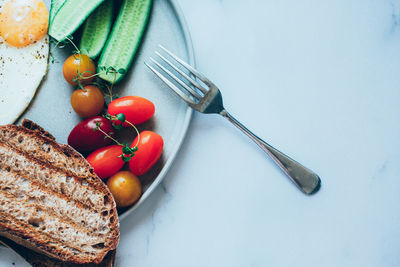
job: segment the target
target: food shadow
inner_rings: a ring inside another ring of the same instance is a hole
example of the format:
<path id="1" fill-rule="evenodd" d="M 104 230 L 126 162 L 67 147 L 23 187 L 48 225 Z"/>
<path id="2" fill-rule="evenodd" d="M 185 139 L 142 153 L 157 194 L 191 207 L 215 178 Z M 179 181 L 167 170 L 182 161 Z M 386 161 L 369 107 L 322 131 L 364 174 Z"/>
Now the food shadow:
<path id="1" fill-rule="evenodd" d="M 141 181 L 142 187 L 142 194 L 146 192 L 150 186 L 156 179 L 163 168 L 165 164 L 166 160 L 163 153 L 160 158 L 152 168 L 148 172 L 143 175 L 139 176 L 139 180 Z M 125 142 L 131 146 L 134 140 L 133 136 L 136 137 L 135 131 L 130 127 L 128 128 L 123 128 L 116 134 L 117 138 L 120 142 Z M 137 126 L 139 133 L 146 130 L 155 131 L 156 127 L 155 120 L 152 118 L 146 122 L 142 124 Z M 131 208 L 131 206 L 124 208 L 118 208 L 118 214 L 120 215 Z M 125 164 L 122 170 L 126 170 L 129 171 L 129 164 Z"/>

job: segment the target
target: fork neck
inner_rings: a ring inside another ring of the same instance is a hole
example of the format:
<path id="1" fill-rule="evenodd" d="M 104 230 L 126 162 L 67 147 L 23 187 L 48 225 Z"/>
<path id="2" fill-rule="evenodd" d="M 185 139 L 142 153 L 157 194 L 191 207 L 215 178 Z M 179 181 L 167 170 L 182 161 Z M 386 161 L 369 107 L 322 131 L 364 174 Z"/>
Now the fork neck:
<path id="1" fill-rule="evenodd" d="M 224 108 L 223 110 L 218 113 L 224 117 L 228 117 L 226 116 L 230 115 Z"/>
<path id="2" fill-rule="evenodd" d="M 246 127 L 237 120 L 225 109 L 224 109 L 218 113 L 220 114 L 220 115 L 227 119 L 236 126 L 240 128 L 242 130 L 244 130 L 250 132 Z"/>

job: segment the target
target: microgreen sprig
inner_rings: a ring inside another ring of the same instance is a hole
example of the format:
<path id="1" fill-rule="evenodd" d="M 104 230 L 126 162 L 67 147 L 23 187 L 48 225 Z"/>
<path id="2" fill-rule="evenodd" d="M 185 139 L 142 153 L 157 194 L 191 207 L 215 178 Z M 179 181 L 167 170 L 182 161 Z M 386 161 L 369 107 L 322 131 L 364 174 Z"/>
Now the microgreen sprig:
<path id="1" fill-rule="evenodd" d="M 102 123 L 98 122 L 97 121 L 95 129 L 93 127 L 93 132 L 97 130 L 101 132 L 105 135 L 104 139 L 108 138 L 112 140 L 118 145 L 122 146 L 122 153 L 119 157 L 125 162 L 128 162 L 134 157 L 135 153 L 138 149 L 137 145 L 139 144 L 140 140 L 140 134 L 138 130 L 132 123 L 128 121 L 123 113 L 118 113 L 120 114 L 114 115 L 107 114 L 103 116 L 108 119 L 112 122 L 112 126 L 119 131 L 122 127 L 122 123 L 126 123 L 130 125 L 131 127 L 135 129 L 138 138 L 136 144 L 132 147 L 131 147 L 125 142 L 121 143 L 110 135 L 113 133 L 108 134 L 100 128 Z M 117 125 L 116 123 L 117 121 L 121 122 Z"/>
<path id="2" fill-rule="evenodd" d="M 118 72 L 120 74 L 125 74 L 126 72 L 126 70 L 122 68 L 118 69 L 118 70 L 111 66 L 109 67 L 104 66 L 100 66 L 97 68 L 101 71 L 98 73 L 103 72 L 107 73 L 105 74 L 107 75 L 113 73 L 114 75 L 114 79 L 110 86 L 106 86 L 106 87 L 108 91 L 108 95 L 110 98 L 110 102 L 114 101 L 113 100 L 113 94 L 112 92 L 113 86 L 116 80 Z"/>
<path id="3" fill-rule="evenodd" d="M 53 63 L 53 65 L 56 61 L 54 54 L 54 52 L 57 47 L 62 49 L 63 48 L 67 45 L 67 41 L 65 40 L 61 41 L 57 41 L 56 39 L 51 38 L 50 41 L 50 43 L 54 43 L 55 44 L 51 51 L 50 50 L 51 63 Z M 67 37 L 71 40 L 73 39 L 73 36 L 71 36 Z"/>
<path id="4" fill-rule="evenodd" d="M 80 64 L 79 64 L 76 77 L 72 79 L 72 82 L 76 83 L 80 89 L 85 90 L 82 82 L 85 80 L 91 79 L 98 76 L 102 73 L 104 73 L 107 75 L 114 74 L 114 79 L 112 83 L 102 82 L 100 87 L 102 87 L 104 91 L 108 91 L 108 94 L 105 95 L 105 97 L 109 97 L 111 103 L 114 97 L 117 98 L 119 97 L 115 94 L 113 94 L 112 90 L 117 78 L 117 74 L 126 74 L 126 69 L 122 68 L 117 69 L 112 66 L 107 67 L 105 66 L 98 66 L 98 72 L 94 73 L 90 71 L 86 71 L 82 72 L 80 70 Z M 50 53 L 52 59 L 52 63 L 55 63 L 54 51 L 57 47 L 64 48 L 69 42 L 73 46 L 74 50 L 73 49 L 72 53 L 75 59 L 82 62 L 81 50 L 77 47 L 73 41 L 73 36 L 68 36 L 62 41 L 56 41 L 54 38 L 49 41 L 55 43 L 54 47 Z"/>
<path id="5" fill-rule="evenodd" d="M 101 132 L 105 135 L 104 140 L 108 138 L 115 142 L 116 144 L 121 145 L 123 145 L 120 142 L 112 137 L 111 134 L 115 134 L 113 132 L 107 133 L 99 127 L 103 126 L 102 125 L 102 123 L 98 122 L 96 122 L 96 126 L 97 127 L 93 128 L 94 133 L 95 131 L 99 131 Z"/>

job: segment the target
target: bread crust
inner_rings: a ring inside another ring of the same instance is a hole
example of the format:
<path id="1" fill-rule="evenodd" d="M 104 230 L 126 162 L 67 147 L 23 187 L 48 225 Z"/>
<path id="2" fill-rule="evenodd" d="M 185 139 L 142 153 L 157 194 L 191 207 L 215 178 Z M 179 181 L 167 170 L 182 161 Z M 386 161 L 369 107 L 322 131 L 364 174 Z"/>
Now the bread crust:
<path id="1" fill-rule="evenodd" d="M 15 251 L 20 255 L 30 264 L 34 267 L 71 267 L 75 266 L 84 267 L 110 267 L 114 266 L 115 258 L 116 251 L 114 250 L 108 253 L 100 264 L 96 264 L 92 263 L 88 264 L 72 264 L 67 262 L 63 262 L 46 256 L 24 247 L 19 245 L 11 240 L 4 238 L 0 236 L 0 244 L 4 243 L 3 244 Z"/>
<path id="2" fill-rule="evenodd" d="M 54 170 L 55 172 L 64 173 L 69 177 L 73 177 L 73 181 L 80 187 L 83 183 L 87 184 L 88 188 L 93 189 L 104 197 L 104 206 L 107 206 L 109 211 L 107 228 L 109 228 L 109 234 L 106 247 L 98 249 L 94 255 L 89 255 L 78 253 L 70 253 L 62 248 L 61 244 L 53 244 L 52 240 L 44 238 L 43 234 L 38 232 L 38 229 L 28 224 L 23 225 L 9 214 L 8 217 L 12 219 L 7 222 L 7 215 L 0 213 L 0 235 L 10 239 L 19 244 L 38 252 L 62 261 L 66 261 L 79 264 L 90 263 L 100 263 L 106 254 L 117 247 L 119 240 L 119 222 L 115 202 L 110 192 L 107 187 L 94 172 L 92 168 L 83 156 L 68 145 L 60 144 L 56 142 L 54 137 L 37 124 L 29 120 L 24 119 L 21 126 L 10 125 L 0 126 L 0 144 L 8 146 L 11 150 L 24 156 L 33 164 L 38 164 L 41 168 Z M 14 134 L 21 136 L 29 142 L 37 142 L 37 151 L 31 151 L 23 147 L 25 143 L 21 142 L 21 148 L 15 140 Z M 51 153 L 46 154 L 41 148 L 42 143 L 51 149 Z M 65 159 L 62 161 L 54 159 Z M 57 196 L 56 192 L 53 193 Z"/>

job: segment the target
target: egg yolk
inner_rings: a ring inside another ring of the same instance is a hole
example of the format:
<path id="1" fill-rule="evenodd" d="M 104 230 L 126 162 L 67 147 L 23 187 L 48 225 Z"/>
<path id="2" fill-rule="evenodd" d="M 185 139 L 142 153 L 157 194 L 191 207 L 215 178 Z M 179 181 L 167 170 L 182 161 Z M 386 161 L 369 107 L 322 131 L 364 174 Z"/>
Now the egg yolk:
<path id="1" fill-rule="evenodd" d="M 43 38 L 47 34 L 49 13 L 43 1 L 39 0 L 11 0 L 5 4 L 0 12 L 0 34 L 9 45 L 16 47 L 23 47 L 31 44 Z"/>

